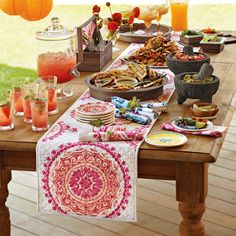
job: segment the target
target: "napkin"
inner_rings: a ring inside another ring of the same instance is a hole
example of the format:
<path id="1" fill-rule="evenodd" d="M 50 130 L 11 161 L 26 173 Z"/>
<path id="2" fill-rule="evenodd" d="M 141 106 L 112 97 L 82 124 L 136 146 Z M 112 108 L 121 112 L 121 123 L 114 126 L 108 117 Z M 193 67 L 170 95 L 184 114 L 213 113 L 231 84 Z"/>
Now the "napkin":
<path id="1" fill-rule="evenodd" d="M 148 129 L 144 128 L 140 129 L 141 128 L 137 128 L 130 130 L 120 128 L 116 128 L 111 126 L 106 126 L 102 128 L 102 129 L 90 131 L 79 131 L 78 134 L 78 140 L 82 142 L 99 142 L 118 141 L 142 141 L 144 138 L 144 136 Z"/>
<path id="2" fill-rule="evenodd" d="M 169 130 L 185 134 L 203 135 L 207 136 L 218 137 L 222 135 L 223 133 L 227 131 L 227 127 L 219 126 L 213 126 L 210 130 L 196 131 L 187 131 L 179 129 L 175 127 L 170 123 L 163 123 L 161 126 L 161 128 L 168 130 Z"/>
<path id="3" fill-rule="evenodd" d="M 150 124 L 152 120 L 157 119 L 160 114 L 156 112 L 156 111 L 152 109 L 147 107 L 142 107 L 140 104 L 140 107 L 137 107 L 133 110 L 129 109 L 129 106 L 130 102 L 136 102 L 137 104 L 137 101 L 129 101 L 120 97 L 116 96 L 112 96 L 114 97 L 111 97 L 111 103 L 116 106 L 116 111 L 115 116 L 118 118 L 126 119 L 131 121 L 137 123 L 145 125 Z M 121 112 L 120 108 L 121 109 L 125 109 L 125 112 Z"/>

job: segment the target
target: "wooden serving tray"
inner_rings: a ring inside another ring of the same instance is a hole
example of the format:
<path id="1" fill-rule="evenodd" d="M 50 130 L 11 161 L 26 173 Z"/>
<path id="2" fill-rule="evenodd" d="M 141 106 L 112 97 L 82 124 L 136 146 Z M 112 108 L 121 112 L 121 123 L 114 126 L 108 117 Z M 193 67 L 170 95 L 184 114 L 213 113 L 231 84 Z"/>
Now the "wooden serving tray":
<path id="1" fill-rule="evenodd" d="M 134 96 L 141 100 L 142 101 L 148 100 L 155 99 L 160 96 L 163 92 L 163 86 L 167 84 L 168 80 L 165 76 L 163 79 L 163 81 L 162 85 L 158 86 L 148 87 L 150 88 L 145 88 L 137 90 L 130 90 L 126 91 L 114 90 L 108 88 L 98 87 L 91 83 L 92 78 L 90 77 L 85 80 L 85 82 L 90 90 L 90 95 L 95 98 L 104 101 L 111 101 L 111 97 L 114 96 L 118 96 L 129 100 L 133 98 Z"/>
<path id="2" fill-rule="evenodd" d="M 134 23 L 133 27 L 135 31 L 131 32 L 129 26 L 125 25 L 121 27 L 119 31 L 120 33 L 119 40 L 124 42 L 131 43 L 144 43 L 149 39 L 153 37 L 155 37 L 155 33 L 157 33 L 157 24 L 152 24 L 150 30 L 150 35 L 147 35 L 146 32 L 146 27 L 144 23 Z M 170 39 L 172 30 L 172 28 L 166 25 L 162 25 L 161 23 L 160 28 L 160 30 L 163 34 L 163 36 L 169 39 Z M 139 30 L 143 30 L 145 33 L 141 35 L 137 34 L 138 29 Z"/>

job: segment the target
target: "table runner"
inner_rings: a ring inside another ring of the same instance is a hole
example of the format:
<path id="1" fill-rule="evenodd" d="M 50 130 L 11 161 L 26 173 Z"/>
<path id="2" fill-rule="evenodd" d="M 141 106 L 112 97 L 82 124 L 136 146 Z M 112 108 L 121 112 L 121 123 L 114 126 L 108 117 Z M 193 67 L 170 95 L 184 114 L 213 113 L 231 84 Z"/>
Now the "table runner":
<path id="1" fill-rule="evenodd" d="M 74 215 L 86 217 L 93 217 L 99 219 L 111 219 L 123 221 L 136 221 L 136 191 L 137 169 L 137 162 L 138 150 L 142 141 L 85 142 L 78 142 L 78 131 L 92 132 L 92 126 L 75 121 L 75 110 L 80 104 L 99 101 L 91 97 L 88 89 L 62 116 L 38 142 L 36 150 L 37 167 L 39 188 L 38 205 L 39 212 L 44 213 L 51 214 Z M 115 125 L 111 126 L 114 131 L 128 131 L 136 135 L 141 133 L 143 136 L 148 133 L 155 121 L 154 119 L 150 125 L 145 126 L 121 119 L 116 119 Z M 163 94 L 154 101 L 164 101 L 168 102 L 174 91 L 174 84 L 173 80 L 174 76 L 168 69 L 163 70 L 158 70 L 159 73 L 165 73 L 168 78 L 168 83 L 164 88 Z M 122 69 L 127 66 L 121 58 L 137 49 L 140 45 L 132 43 L 110 67 Z M 103 132 L 108 127 L 102 127 L 96 130 Z"/>

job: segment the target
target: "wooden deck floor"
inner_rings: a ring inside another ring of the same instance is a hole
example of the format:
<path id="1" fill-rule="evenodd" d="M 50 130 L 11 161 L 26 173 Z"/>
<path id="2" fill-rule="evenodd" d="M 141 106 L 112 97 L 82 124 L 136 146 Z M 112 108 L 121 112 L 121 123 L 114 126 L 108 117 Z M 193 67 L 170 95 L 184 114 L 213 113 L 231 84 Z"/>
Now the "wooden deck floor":
<path id="1" fill-rule="evenodd" d="M 12 227 L 12 236 L 30 236 L 34 235 L 47 236 L 111 236 L 115 235 L 134 236 L 153 236 L 164 235 L 173 236 L 177 235 L 180 216 L 177 210 L 177 203 L 175 200 L 175 187 L 173 182 L 167 181 L 148 180 L 140 179 L 138 181 L 137 203 L 138 203 L 138 223 L 124 223 L 107 221 L 91 220 L 82 220 L 75 217 L 41 216 L 37 215 L 36 205 L 37 195 L 37 180 L 36 173 L 32 172 L 16 172 L 13 172 L 13 179 L 10 185 L 10 195 L 8 199 L 8 206 L 10 207 Z M 209 174 L 209 193 L 207 199 L 207 209 L 204 215 L 204 220 L 206 227 L 206 234 L 210 236 L 236 236 L 236 117 L 235 115 L 230 127 L 218 161 L 214 164 L 210 165 Z"/>

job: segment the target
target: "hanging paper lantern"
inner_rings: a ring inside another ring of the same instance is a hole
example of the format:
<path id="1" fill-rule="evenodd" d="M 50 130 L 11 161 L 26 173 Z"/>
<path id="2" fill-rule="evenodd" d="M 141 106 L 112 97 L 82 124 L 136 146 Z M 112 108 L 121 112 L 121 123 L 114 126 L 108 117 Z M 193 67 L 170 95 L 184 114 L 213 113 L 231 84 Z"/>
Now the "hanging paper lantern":
<path id="1" fill-rule="evenodd" d="M 26 11 L 23 12 L 19 15 L 23 18 L 29 21 L 36 21 L 41 19 L 47 16 L 50 12 L 52 8 L 53 4 L 53 0 L 28 0 L 27 8 Z"/>
<path id="2" fill-rule="evenodd" d="M 26 10 L 27 6 L 27 1 L 29 0 L 0 0 L 0 9 L 2 9 L 2 11 L 9 15 L 18 15 L 22 13 L 22 12 Z"/>

